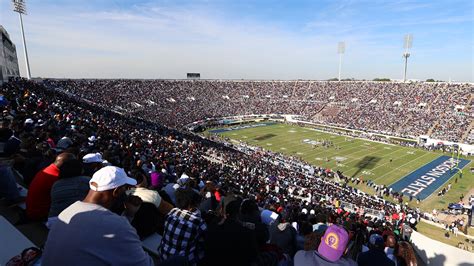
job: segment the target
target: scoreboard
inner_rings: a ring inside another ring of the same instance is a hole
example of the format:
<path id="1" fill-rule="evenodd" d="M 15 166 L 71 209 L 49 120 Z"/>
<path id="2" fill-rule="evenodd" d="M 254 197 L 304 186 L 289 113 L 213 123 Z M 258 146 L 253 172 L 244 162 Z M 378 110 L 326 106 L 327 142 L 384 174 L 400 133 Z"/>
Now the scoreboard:
<path id="1" fill-rule="evenodd" d="M 187 73 L 187 79 L 200 79 L 200 73 Z"/>

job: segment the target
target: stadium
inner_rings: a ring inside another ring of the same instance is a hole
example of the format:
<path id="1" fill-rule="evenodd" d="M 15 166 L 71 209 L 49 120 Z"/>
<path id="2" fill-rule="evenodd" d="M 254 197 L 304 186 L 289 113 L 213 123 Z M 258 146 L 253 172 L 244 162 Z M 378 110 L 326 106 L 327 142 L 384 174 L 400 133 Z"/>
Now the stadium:
<path id="1" fill-rule="evenodd" d="M 26 75 L 20 76 L 16 45 L 4 27 L 0 27 L 1 40 L 0 105 L 2 112 L 0 134 L 0 265 L 368 265 L 474 265 L 474 163 L 474 86 L 472 82 L 421 81 L 407 79 L 407 67 L 413 35 L 406 35 L 403 44 L 404 76 L 402 80 L 341 79 L 342 56 L 345 52 L 345 42 L 338 43 L 339 74 L 337 79 L 251 79 L 201 78 L 201 72 L 187 73 L 186 78 L 87 78 L 31 77 L 22 18 L 26 13 L 26 2 L 14 0 L 14 11 L 20 16 Z"/>

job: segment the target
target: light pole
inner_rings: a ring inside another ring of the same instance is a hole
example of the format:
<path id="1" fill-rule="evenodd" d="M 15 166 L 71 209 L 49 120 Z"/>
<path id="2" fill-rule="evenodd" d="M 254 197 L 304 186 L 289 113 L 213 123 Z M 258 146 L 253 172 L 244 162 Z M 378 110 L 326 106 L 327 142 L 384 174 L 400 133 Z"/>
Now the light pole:
<path id="1" fill-rule="evenodd" d="M 338 80 L 341 81 L 341 77 L 342 61 L 343 55 L 345 51 L 345 42 L 339 42 L 338 45 L 339 62 L 339 63 Z"/>
<path id="2" fill-rule="evenodd" d="M 25 37 L 23 24 L 22 15 L 22 14 L 26 15 L 26 4 L 25 0 L 12 0 L 13 6 L 13 11 L 18 13 L 20 22 L 22 37 L 23 45 L 24 49 L 24 53 L 26 68 L 27 79 L 31 79 L 31 76 L 29 62 Z"/>
<path id="3" fill-rule="evenodd" d="M 403 81 L 406 82 L 407 78 L 407 64 L 408 58 L 410 55 L 409 50 L 412 46 L 413 39 L 413 35 L 411 34 L 406 34 L 404 38 L 404 50 L 403 57 L 405 58 L 404 71 L 404 77 Z"/>

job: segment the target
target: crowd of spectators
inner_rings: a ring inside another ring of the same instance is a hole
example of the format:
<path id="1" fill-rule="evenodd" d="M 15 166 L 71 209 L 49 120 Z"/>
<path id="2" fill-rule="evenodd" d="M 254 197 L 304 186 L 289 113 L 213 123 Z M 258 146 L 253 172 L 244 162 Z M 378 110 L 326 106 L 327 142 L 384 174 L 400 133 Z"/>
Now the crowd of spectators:
<path id="1" fill-rule="evenodd" d="M 419 212 L 408 208 L 403 204 L 394 204 L 376 196 L 367 195 L 350 186 L 354 181 L 321 168 L 303 171 L 298 162 L 256 150 L 243 152 L 217 142 L 174 129 L 137 117 L 119 114 L 110 110 L 120 97 L 130 103 L 130 95 L 139 94 L 142 81 L 115 81 L 49 82 L 46 87 L 41 84 L 18 80 L 5 84 L 1 90 L 2 98 L 0 186 L 0 196 L 15 204 L 24 200 L 19 194 L 16 180 L 20 178 L 28 190 L 26 201 L 26 215 L 28 220 L 45 222 L 50 229 L 42 259 L 44 265 L 110 264 L 117 265 L 287 265 L 371 265 L 417 265 L 413 249 L 407 241 L 419 218 Z M 142 249 L 140 240 L 156 232 L 163 237 L 156 249 L 159 258 L 155 261 Z M 133 85 L 129 95 L 100 100 L 109 92 L 105 87 L 115 82 L 117 86 Z M 272 93 L 273 82 L 261 84 L 268 91 L 249 88 L 247 93 Z M 192 88 L 191 83 L 170 82 L 183 92 Z M 158 121 L 167 113 L 158 106 L 152 108 Z M 337 176 L 344 181 L 338 184 L 328 177 Z M 63 84 L 60 91 L 51 89 L 54 84 Z M 377 215 L 368 215 L 368 209 L 377 211 Z M 159 101 L 150 95 L 151 102 Z M 186 106 L 187 110 L 193 110 L 193 106 Z M 178 98 L 179 94 L 166 96 Z"/>
<path id="2" fill-rule="evenodd" d="M 130 115 L 134 115 L 172 127 L 179 128 L 192 122 L 204 119 L 236 115 L 261 114 L 286 114 L 301 115 L 309 121 L 318 122 L 350 128 L 407 137 L 416 137 L 429 133 L 432 137 L 447 141 L 462 141 L 470 125 L 473 115 L 471 96 L 474 91 L 474 87 L 468 84 L 430 83 L 423 82 L 409 83 L 379 82 L 364 82 L 360 81 L 344 82 L 309 81 L 230 81 L 208 80 L 46 80 L 44 84 L 50 88 L 60 89 L 77 96 Z"/>

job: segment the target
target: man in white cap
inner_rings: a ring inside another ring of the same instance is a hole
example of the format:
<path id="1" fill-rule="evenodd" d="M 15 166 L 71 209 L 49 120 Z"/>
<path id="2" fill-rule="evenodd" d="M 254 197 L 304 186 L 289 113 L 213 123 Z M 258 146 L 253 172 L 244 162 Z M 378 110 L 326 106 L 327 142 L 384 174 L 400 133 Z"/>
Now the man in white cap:
<path id="1" fill-rule="evenodd" d="M 103 166 L 104 161 L 101 154 L 99 153 L 90 153 L 85 155 L 82 159 L 83 159 L 84 169 L 84 175 L 92 177 L 92 176 L 97 170 L 101 169 L 104 165 Z"/>
<path id="2" fill-rule="evenodd" d="M 136 180 L 128 177 L 123 169 L 111 166 L 106 166 L 95 173 L 89 183 L 90 189 L 88 194 L 83 201 L 77 201 L 58 215 L 59 221 L 54 224 L 49 233 L 45 246 L 42 259 L 42 265 L 153 265 L 153 260 L 144 250 L 135 230 L 130 224 L 127 219 L 108 210 L 111 206 L 122 198 L 126 190 L 131 186 L 136 185 Z M 139 209 L 135 205 L 132 209 Z M 130 204 L 126 205 L 130 209 Z"/>

